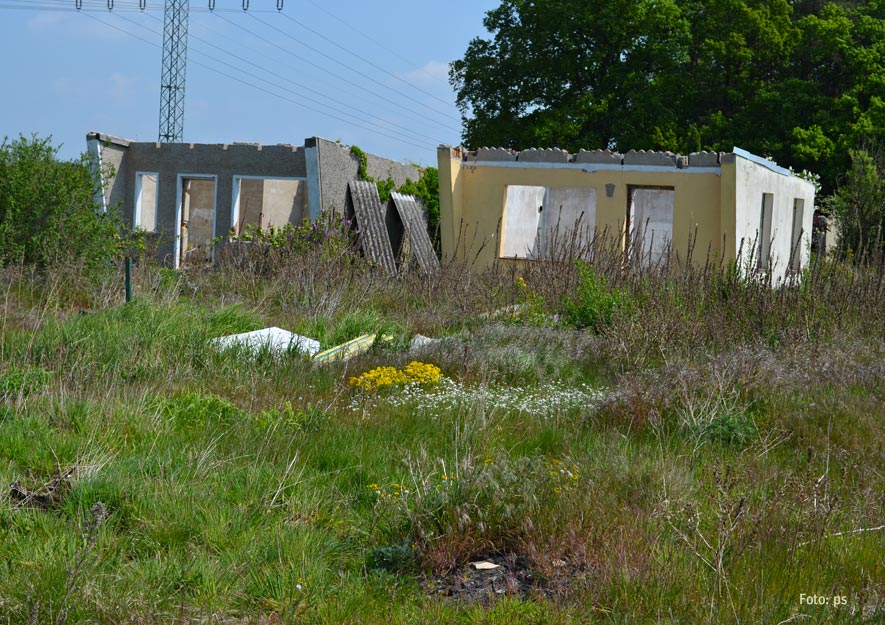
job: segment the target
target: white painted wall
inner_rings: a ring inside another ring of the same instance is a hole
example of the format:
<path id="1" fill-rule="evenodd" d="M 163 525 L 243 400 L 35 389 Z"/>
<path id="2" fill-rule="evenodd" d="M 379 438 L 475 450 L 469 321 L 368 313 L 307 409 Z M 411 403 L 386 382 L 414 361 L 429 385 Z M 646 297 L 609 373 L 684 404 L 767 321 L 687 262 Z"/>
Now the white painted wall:
<path id="1" fill-rule="evenodd" d="M 814 185 L 795 176 L 787 175 L 738 155 L 736 159 L 736 188 L 735 241 L 736 249 L 741 251 L 740 263 L 743 268 L 755 270 L 755 258 L 750 258 L 750 252 L 759 235 L 763 193 L 771 193 L 773 198 L 770 257 L 774 283 L 780 282 L 789 276 L 794 200 L 798 198 L 805 200 L 802 218 L 802 239 L 799 247 L 800 265 L 803 269 L 810 261 L 810 246 L 815 194 Z"/>

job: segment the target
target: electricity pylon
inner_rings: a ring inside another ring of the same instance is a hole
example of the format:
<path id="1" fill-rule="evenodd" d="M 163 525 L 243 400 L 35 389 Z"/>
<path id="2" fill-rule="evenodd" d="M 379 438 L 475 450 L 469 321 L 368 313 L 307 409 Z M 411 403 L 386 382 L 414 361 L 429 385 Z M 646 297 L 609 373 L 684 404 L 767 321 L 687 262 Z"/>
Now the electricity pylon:
<path id="1" fill-rule="evenodd" d="M 189 11 L 189 0 L 166 0 L 165 7 L 161 81 L 161 96 L 159 130 L 159 142 L 182 142 L 183 132 Z"/>

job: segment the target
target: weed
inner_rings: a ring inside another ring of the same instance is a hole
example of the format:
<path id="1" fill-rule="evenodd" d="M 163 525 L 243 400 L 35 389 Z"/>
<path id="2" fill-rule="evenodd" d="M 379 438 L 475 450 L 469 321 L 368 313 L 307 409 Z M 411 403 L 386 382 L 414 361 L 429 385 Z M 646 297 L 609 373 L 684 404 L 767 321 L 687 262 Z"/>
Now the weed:
<path id="1" fill-rule="evenodd" d="M 22 368 L 12 366 L 0 375 L 0 400 L 5 400 L 17 397 L 24 397 L 45 389 L 51 381 L 51 372 L 43 368 L 26 366 Z"/>
<path id="2" fill-rule="evenodd" d="M 578 278 L 578 283 L 573 297 L 567 294 L 563 299 L 563 321 L 579 329 L 587 328 L 598 334 L 611 324 L 616 311 L 625 312 L 629 310 L 629 304 L 624 294 L 617 289 L 611 290 L 607 288 L 605 275 L 599 275 L 593 267 L 578 259 L 576 263 Z"/>

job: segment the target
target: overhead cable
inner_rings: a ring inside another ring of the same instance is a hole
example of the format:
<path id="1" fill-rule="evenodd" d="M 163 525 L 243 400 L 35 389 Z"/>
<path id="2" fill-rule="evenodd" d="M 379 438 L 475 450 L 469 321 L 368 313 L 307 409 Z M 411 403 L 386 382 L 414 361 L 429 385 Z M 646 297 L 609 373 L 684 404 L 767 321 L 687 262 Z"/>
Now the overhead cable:
<path id="1" fill-rule="evenodd" d="M 377 89 L 372 90 L 318 64 L 274 42 L 269 41 L 264 37 L 245 27 L 221 15 L 217 15 L 218 18 L 245 32 L 293 57 L 358 89 L 372 96 L 395 106 L 425 120 L 444 128 L 448 131 L 460 132 L 460 130 L 455 130 L 454 127 L 435 118 L 415 110 L 393 99 L 386 96 Z"/>
<path id="2" fill-rule="evenodd" d="M 252 14 L 251 17 L 259 22 L 301 45 L 331 61 L 370 80 L 373 80 L 368 76 L 344 62 L 329 55 L 315 47 L 302 41 L 293 35 L 277 27 L 265 20 Z M 418 99 L 411 96 L 399 90 L 388 87 L 388 89 L 401 96 L 417 104 L 426 108 L 433 113 L 437 115 L 441 115 L 451 119 L 456 119 L 451 113 L 443 113 Z M 291 19 L 288 15 L 282 14 L 287 18 Z"/>
<path id="3" fill-rule="evenodd" d="M 342 45 L 333 39 L 326 36 L 300 21 L 287 14 L 282 14 L 285 18 L 317 36 L 354 57 L 402 83 L 438 101 L 446 106 L 452 106 L 452 103 L 444 100 L 405 79 L 400 76 L 369 60 L 362 54 L 357 53 Z"/>
<path id="4" fill-rule="evenodd" d="M 362 122 L 388 132 L 397 132 L 413 135 L 405 138 L 412 140 L 424 140 L 435 144 L 442 143 L 438 139 L 371 115 L 359 115 L 362 111 L 345 102 L 325 95 L 326 100 L 319 100 L 301 92 L 297 92 L 263 78 L 250 74 L 255 78 L 275 87 L 284 90 L 312 103 L 334 110 Z M 262 66 L 190 32 L 190 38 L 219 51 L 245 64 L 309 92 L 313 91 L 312 87 L 298 82 Z M 135 21 L 120 15 L 119 18 L 126 21 L 155 35 L 160 34 Z M 162 24 L 162 20 L 154 16 L 147 16 L 152 19 Z M 339 107 L 329 105 L 330 101 L 342 106 Z M 198 50 L 203 55 L 212 58 L 209 54 Z M 249 73 L 241 68 L 235 69 L 244 73 Z M 358 111 L 355 115 L 352 111 Z"/>
<path id="5" fill-rule="evenodd" d="M 207 70 L 225 77 L 277 98 L 291 103 L 297 106 L 339 121 L 350 124 L 381 136 L 424 150 L 427 146 L 412 142 L 405 139 L 363 126 L 316 108 L 307 105 L 238 77 L 196 60 L 191 59 L 190 62 Z M 102 19 L 90 13 L 83 13 L 83 15 L 107 27 L 139 40 L 155 48 L 161 48 L 161 46 L 141 36 Z"/>

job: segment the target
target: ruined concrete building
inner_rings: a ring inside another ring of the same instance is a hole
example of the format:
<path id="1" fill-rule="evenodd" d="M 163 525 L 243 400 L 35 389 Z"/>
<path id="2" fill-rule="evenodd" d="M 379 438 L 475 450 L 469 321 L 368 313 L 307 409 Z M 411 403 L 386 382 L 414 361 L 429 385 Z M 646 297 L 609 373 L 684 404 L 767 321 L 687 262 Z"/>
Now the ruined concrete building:
<path id="1" fill-rule="evenodd" d="M 441 243 L 444 259 L 471 259 L 477 266 L 487 266 L 499 259 L 537 260 L 554 258 L 557 245 L 567 242 L 586 253 L 596 233 L 606 231 L 620 238 L 622 249 L 635 251 L 637 260 L 648 265 L 664 261 L 672 255 L 685 259 L 693 248 L 692 261 L 703 264 L 708 258 L 734 260 L 740 257 L 742 267 L 751 271 L 770 270 L 777 279 L 797 273 L 809 260 L 815 192 L 815 186 L 767 160 L 736 148 L 730 153 L 693 153 L 687 156 L 661 152 L 632 151 L 626 154 L 597 150 L 570 154 L 558 149 L 514 151 L 484 148 L 473 152 L 441 145 L 439 149 Z"/>
<path id="2" fill-rule="evenodd" d="M 175 268 L 190 260 L 206 260 L 212 257 L 215 240 L 241 234 L 248 225 L 264 229 L 299 223 L 306 218 L 315 220 L 324 210 L 344 214 L 348 182 L 358 178 L 360 158 L 349 146 L 315 137 L 306 139 L 303 146 L 238 143 L 228 144 L 199 144 L 138 142 L 95 132 L 87 135 L 88 152 L 103 172 L 101 202 L 103 209 L 119 209 L 126 223 L 153 234 L 159 256 Z M 421 172 L 414 166 L 366 154 L 366 174 L 378 179 L 393 178 L 399 186 L 409 178 L 417 181 Z"/>

